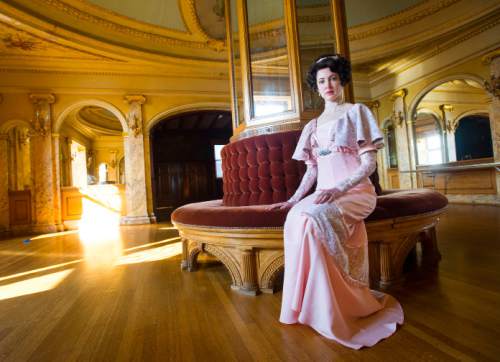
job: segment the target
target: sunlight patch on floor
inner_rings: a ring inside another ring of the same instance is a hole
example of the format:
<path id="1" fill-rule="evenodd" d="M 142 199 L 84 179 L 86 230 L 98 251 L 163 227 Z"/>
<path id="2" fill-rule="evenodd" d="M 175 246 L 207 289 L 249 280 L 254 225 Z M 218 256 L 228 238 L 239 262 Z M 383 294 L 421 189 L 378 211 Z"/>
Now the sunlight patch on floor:
<path id="1" fill-rule="evenodd" d="M 166 259 L 182 254 L 182 245 L 181 241 L 176 243 L 170 244 L 146 250 L 136 252 L 122 256 L 117 261 L 116 265 L 135 264 L 140 263 L 157 261 Z"/>
<path id="2" fill-rule="evenodd" d="M 144 244 L 138 246 L 132 247 L 125 249 L 126 252 L 128 252 L 141 249 L 149 248 L 153 246 L 170 243 L 176 240 L 180 240 L 180 237 L 175 237 L 171 238 L 155 242 Z"/>
<path id="3" fill-rule="evenodd" d="M 14 279 L 38 273 L 55 269 L 70 265 L 76 264 L 81 262 L 84 259 L 80 259 L 72 261 L 58 264 L 40 268 L 34 269 L 24 272 L 22 272 L 10 275 L 4 277 L 0 277 L 0 282 L 7 280 Z"/>
<path id="4" fill-rule="evenodd" d="M 78 230 L 68 230 L 70 231 L 66 231 L 53 233 L 44 234 L 33 237 L 28 240 L 32 240 L 30 241 L 36 240 L 48 238 L 63 236 L 67 235 L 76 234 L 78 233 Z"/>
<path id="5" fill-rule="evenodd" d="M 4 300 L 18 297 L 47 291 L 53 289 L 59 285 L 74 269 L 69 269 L 61 271 L 21 281 L 1 286 L 0 287 L 0 300 Z"/>
<path id="6" fill-rule="evenodd" d="M 84 257 L 87 264 L 93 267 L 109 267 L 113 266 L 123 253 L 123 248 L 119 231 L 121 202 L 120 195 L 116 187 L 109 185 L 101 185 L 105 187 L 94 188 L 92 193 L 88 192 L 82 199 L 82 217 L 79 224 L 79 235 L 84 251 Z"/>

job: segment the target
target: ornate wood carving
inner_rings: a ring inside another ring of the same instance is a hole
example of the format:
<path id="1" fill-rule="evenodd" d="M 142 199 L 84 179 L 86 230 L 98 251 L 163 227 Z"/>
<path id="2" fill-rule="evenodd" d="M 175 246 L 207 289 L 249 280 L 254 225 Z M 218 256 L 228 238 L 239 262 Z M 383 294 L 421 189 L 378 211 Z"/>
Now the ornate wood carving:
<path id="1" fill-rule="evenodd" d="M 272 293 L 277 289 L 276 282 L 284 266 L 283 243 L 283 228 L 226 228 L 180 224 L 174 222 L 182 237 L 189 239 L 192 244 L 194 239 L 203 244 L 203 249 L 218 258 L 226 267 L 231 275 L 233 282 L 233 288 L 245 293 L 256 294 L 258 290 Z M 369 241 L 370 283 L 372 287 L 385 288 L 401 280 L 403 264 L 407 256 L 420 239 L 423 243 L 424 257 L 430 257 L 436 262 L 435 255 L 439 255 L 434 229 L 439 217 L 446 209 L 442 209 L 433 212 L 412 216 L 367 222 L 366 224 Z M 254 289 L 255 282 L 259 288 Z"/>

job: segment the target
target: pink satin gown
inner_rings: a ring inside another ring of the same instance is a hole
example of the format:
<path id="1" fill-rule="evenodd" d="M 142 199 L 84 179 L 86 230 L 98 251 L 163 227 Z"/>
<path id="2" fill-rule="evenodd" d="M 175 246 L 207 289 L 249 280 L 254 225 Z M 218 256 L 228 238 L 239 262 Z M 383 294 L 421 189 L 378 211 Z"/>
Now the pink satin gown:
<path id="1" fill-rule="evenodd" d="M 403 323 L 403 311 L 396 299 L 389 295 L 368 289 L 368 250 L 366 229 L 363 220 L 375 209 L 376 197 L 373 185 L 367 178 L 333 203 L 320 206 L 313 203 L 318 190 L 331 188 L 351 174 L 360 164 L 359 153 L 378 148 L 368 138 L 359 149 L 336 146 L 331 141 L 335 127 L 327 126 L 316 129 L 315 125 L 304 132 L 293 157 L 317 164 L 318 172 L 316 193 L 304 198 L 291 209 L 287 217 L 284 229 L 285 255 L 285 272 L 280 322 L 288 324 L 301 323 L 309 326 L 325 337 L 354 349 L 373 345 L 394 333 L 397 325 Z M 360 114 L 359 109 L 347 112 L 349 117 L 366 117 L 362 122 L 374 122 L 365 108 Z M 332 152 L 326 155 L 319 155 L 319 150 L 327 147 Z M 309 156 L 294 156 L 305 151 Z M 368 135 L 364 138 L 375 137 Z"/>

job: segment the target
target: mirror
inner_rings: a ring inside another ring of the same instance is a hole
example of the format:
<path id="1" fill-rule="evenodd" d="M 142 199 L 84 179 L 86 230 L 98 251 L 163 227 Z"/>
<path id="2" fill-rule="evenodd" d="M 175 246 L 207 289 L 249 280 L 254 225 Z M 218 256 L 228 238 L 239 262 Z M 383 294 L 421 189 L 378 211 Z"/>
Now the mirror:
<path id="1" fill-rule="evenodd" d="M 249 32 L 249 45 L 251 96 L 251 118 L 262 118 L 286 112 L 293 111 L 293 106 L 291 89 L 290 64 L 288 53 L 287 38 L 285 23 L 285 6 L 283 0 L 252 0 L 247 2 L 247 11 Z"/>
<path id="2" fill-rule="evenodd" d="M 300 65 L 300 70 L 302 85 L 303 109 L 318 111 L 321 109 L 323 102 L 321 98 L 317 93 L 309 89 L 306 80 L 308 70 L 313 61 L 322 54 L 330 54 L 336 52 L 334 28 L 331 13 L 331 7 L 330 0 L 295 0 L 296 8 L 299 43 Z"/>

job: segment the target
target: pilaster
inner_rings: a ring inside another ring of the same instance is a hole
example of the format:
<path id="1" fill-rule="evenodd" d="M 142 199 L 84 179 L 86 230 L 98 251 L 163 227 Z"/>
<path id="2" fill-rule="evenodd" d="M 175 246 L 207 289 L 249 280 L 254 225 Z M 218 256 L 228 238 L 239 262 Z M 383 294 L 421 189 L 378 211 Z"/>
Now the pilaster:
<path id="1" fill-rule="evenodd" d="M 52 165 L 53 175 L 54 210 L 54 220 L 56 227 L 58 231 L 63 231 L 64 227 L 62 222 L 61 205 L 61 191 L 60 168 L 60 163 L 59 152 L 60 148 L 59 143 L 59 134 L 53 133 L 52 136 L 52 151 L 53 161 Z"/>
<path id="2" fill-rule="evenodd" d="M 139 95 L 128 95 L 123 98 L 129 105 L 129 109 L 127 116 L 128 133 L 124 135 L 126 186 L 126 216 L 122 218 L 122 224 L 141 224 L 150 223 L 150 219 L 147 212 L 147 200 L 145 176 L 145 162 L 142 107 L 146 100 L 145 96 Z"/>
<path id="3" fill-rule="evenodd" d="M 455 138 L 456 124 L 453 124 L 452 118 L 453 106 L 449 104 L 442 104 L 438 107 L 441 111 L 442 123 L 441 128 L 442 126 L 444 148 L 443 150 L 444 154 L 444 158 L 443 162 L 452 162 L 456 161 L 456 149 Z"/>
<path id="4" fill-rule="evenodd" d="M 485 82 L 485 88 L 490 96 L 489 112 L 490 124 L 494 157 L 494 162 L 500 162 L 500 48 L 484 56 L 483 58 L 483 62 L 490 66 L 490 79 Z M 496 175 L 497 196 L 500 196 L 500 172 L 497 168 Z"/>
<path id="5" fill-rule="evenodd" d="M 405 101 L 407 94 L 407 89 L 400 89 L 391 95 L 390 100 L 393 102 L 392 121 L 395 127 L 397 150 L 400 188 L 405 189 L 410 189 L 416 187 L 416 176 L 414 173 L 415 169 L 413 145 L 413 129 L 411 120 L 408 120 Z"/>
<path id="6" fill-rule="evenodd" d="M 0 134 L 0 174 L 3 177 L 0 177 L 0 235 L 1 235 L 9 230 L 10 223 L 9 216 L 9 204 L 8 181 L 8 146 L 7 135 L 3 134 Z"/>
<path id="7" fill-rule="evenodd" d="M 32 121 L 31 148 L 32 182 L 33 218 L 33 231 L 37 233 L 54 232 L 56 228 L 54 221 L 54 190 L 53 171 L 51 125 L 52 121 L 51 106 L 55 101 L 54 95 L 46 93 L 29 94 L 34 107 L 34 115 Z"/>

